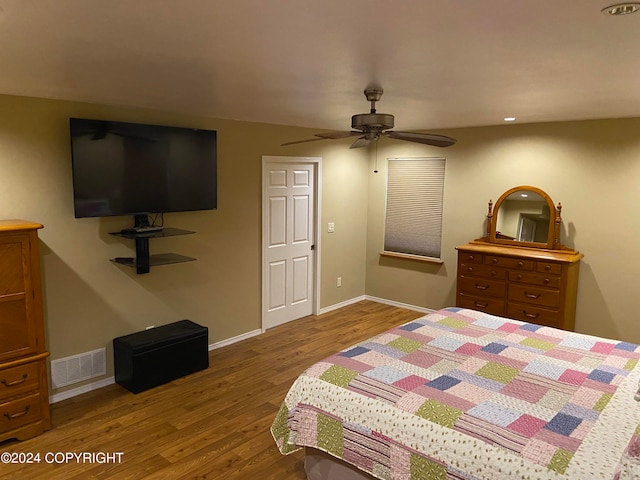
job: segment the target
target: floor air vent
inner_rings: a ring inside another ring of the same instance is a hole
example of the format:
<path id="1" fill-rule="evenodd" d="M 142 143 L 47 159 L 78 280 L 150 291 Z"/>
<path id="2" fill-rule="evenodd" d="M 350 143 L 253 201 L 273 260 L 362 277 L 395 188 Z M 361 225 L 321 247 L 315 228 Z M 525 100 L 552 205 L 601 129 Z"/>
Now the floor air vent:
<path id="1" fill-rule="evenodd" d="M 106 367 L 105 348 L 101 348 L 96 350 L 51 361 L 52 388 L 58 388 L 96 377 L 106 375 Z"/>

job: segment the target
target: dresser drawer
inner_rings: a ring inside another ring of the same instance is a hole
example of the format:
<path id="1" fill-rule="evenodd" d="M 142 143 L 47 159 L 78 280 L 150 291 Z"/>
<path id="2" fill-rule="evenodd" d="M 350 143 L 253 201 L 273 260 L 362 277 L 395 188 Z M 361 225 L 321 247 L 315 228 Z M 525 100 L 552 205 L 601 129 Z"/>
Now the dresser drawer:
<path id="1" fill-rule="evenodd" d="M 509 301 L 522 302 L 539 306 L 554 307 L 559 307 L 560 303 L 560 291 L 556 289 L 547 289 L 530 285 L 513 283 L 509 285 L 508 299 Z"/>
<path id="2" fill-rule="evenodd" d="M 533 271 L 535 262 L 531 260 L 527 260 L 523 259 L 507 257 L 495 256 L 486 256 L 483 262 L 487 265 L 519 270 Z"/>
<path id="3" fill-rule="evenodd" d="M 553 288 L 560 288 L 560 277 L 551 275 L 543 275 L 535 273 L 522 272 L 518 271 L 510 271 L 508 277 L 511 282 L 516 282 Z"/>
<path id="4" fill-rule="evenodd" d="M 27 424 L 41 420 L 41 400 L 39 394 L 35 393 L 26 397 L 17 399 L 0 404 L 0 432 L 5 432 L 13 430 Z"/>
<path id="5" fill-rule="evenodd" d="M 562 271 L 562 265 L 557 263 L 545 262 L 536 262 L 536 268 L 535 268 L 537 272 L 552 274 L 556 275 L 560 275 Z"/>
<path id="6" fill-rule="evenodd" d="M 562 328 L 560 314 L 558 311 L 554 310 L 541 308 L 536 306 L 513 303 L 509 302 L 507 306 L 507 317 L 519 320 L 526 322 L 531 323 L 558 328 Z"/>
<path id="7" fill-rule="evenodd" d="M 456 306 L 485 312 L 490 314 L 504 316 L 505 312 L 505 303 L 503 300 L 494 298 L 482 297 L 461 293 L 458 297 Z"/>
<path id="8" fill-rule="evenodd" d="M 458 257 L 459 263 L 469 263 L 482 264 L 484 261 L 484 256 L 481 254 L 466 252 L 458 251 Z"/>
<path id="9" fill-rule="evenodd" d="M 481 278 L 469 277 L 465 275 L 461 275 L 458 280 L 459 285 L 458 287 L 460 293 L 467 293 L 465 294 L 485 297 L 485 296 L 504 299 L 506 294 L 506 283 L 503 281 L 497 281 Z"/>
<path id="10" fill-rule="evenodd" d="M 37 391 L 39 388 L 39 374 L 40 362 L 34 362 L 1 370 L 0 371 L 0 403 L 13 397 L 19 396 L 32 391 Z"/>
<path id="11" fill-rule="evenodd" d="M 479 264 L 469 263 L 459 263 L 459 273 L 463 275 L 470 276 L 477 276 L 481 277 L 494 279 L 498 280 L 502 280 L 506 279 L 507 274 L 507 270 L 496 268 L 492 266 Z"/>

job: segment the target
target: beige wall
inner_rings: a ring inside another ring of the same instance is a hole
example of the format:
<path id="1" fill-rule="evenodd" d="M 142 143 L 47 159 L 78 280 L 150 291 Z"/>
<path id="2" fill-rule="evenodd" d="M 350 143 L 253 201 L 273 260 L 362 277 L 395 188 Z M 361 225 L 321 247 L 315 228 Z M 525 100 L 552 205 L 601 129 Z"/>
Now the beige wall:
<path id="1" fill-rule="evenodd" d="M 333 306 L 365 294 L 430 309 L 455 304 L 456 246 L 482 235 L 487 203 L 512 186 L 523 184 L 537 185 L 563 206 L 563 242 L 586 254 L 581 266 L 576 327 L 578 331 L 640 342 L 640 334 L 632 302 L 637 290 L 634 274 L 640 269 L 640 256 L 635 252 L 640 231 L 640 218 L 635 211 L 640 202 L 640 119 L 471 128 L 446 131 L 460 140 L 456 146 L 443 149 L 384 139 L 378 143 L 378 174 L 374 173 L 375 149 L 348 149 L 350 139 L 278 147 L 281 142 L 309 137 L 316 130 L 188 116 L 175 113 L 8 96 L 0 96 L 0 218 L 23 218 L 45 224 L 41 237 L 48 344 L 52 360 L 107 346 L 108 376 L 112 376 L 111 339 L 153 325 L 189 318 L 210 328 L 210 344 L 260 329 L 261 155 L 322 156 L 321 307 Z M 132 256 L 133 243 L 107 234 L 131 225 L 130 217 L 74 219 L 68 123 L 69 116 L 99 118 L 217 129 L 219 141 L 219 209 L 215 211 L 166 214 L 165 225 L 197 231 L 195 235 L 152 240 L 152 253 L 173 252 L 198 258 L 196 262 L 154 268 L 145 276 L 107 261 L 116 256 Z M 435 265 L 380 257 L 384 203 L 386 156 L 446 156 L 447 160 L 443 233 L 443 265 Z M 327 222 L 335 222 L 335 233 L 327 233 Z M 342 276 L 342 287 L 336 287 L 336 277 Z"/>
<path id="2" fill-rule="evenodd" d="M 640 270 L 640 254 L 637 250 L 640 236 L 640 216 L 637 212 L 640 194 L 640 118 L 458 129 L 445 132 L 459 139 L 454 147 L 437 151 L 402 143 L 380 142 L 378 151 L 380 174 L 370 174 L 366 294 L 424 307 L 437 308 L 455 304 L 456 246 L 483 235 L 488 199 L 496 200 L 505 190 L 518 185 L 534 185 L 546 191 L 555 203 L 561 202 L 563 220 L 562 243 L 585 253 L 580 272 L 577 310 L 576 331 L 640 342 L 640 335 L 634 299 L 639 287 L 635 273 Z M 418 156 L 427 155 L 445 155 L 447 160 L 446 171 L 442 253 L 444 262 L 441 266 L 380 257 L 384 203 L 385 157 Z"/>
<path id="3" fill-rule="evenodd" d="M 291 155 L 322 156 L 324 179 L 322 212 L 324 217 L 336 223 L 336 233 L 328 234 L 324 228 L 321 237 L 323 271 L 321 306 L 331 305 L 364 295 L 367 204 L 367 158 L 361 153 L 337 146 L 304 145 L 288 148 L 279 146 L 281 142 L 309 137 L 313 131 L 306 129 L 193 117 L 165 112 L 8 96 L 0 96 L 0 218 L 21 218 L 42 223 L 45 227 L 40 233 L 45 295 L 45 313 L 47 340 L 52 360 L 107 346 L 107 376 L 113 376 L 111 342 L 114 337 L 138 331 L 149 325 L 159 325 L 186 318 L 209 327 L 210 344 L 261 329 L 261 155 Z M 218 211 L 165 214 L 165 225 L 197 231 L 192 235 L 150 240 L 151 253 L 173 252 L 194 257 L 198 261 L 153 268 L 148 275 L 136 275 L 132 269 L 110 263 L 109 259 L 118 256 L 133 256 L 133 241 L 108 235 L 132 224 L 132 217 L 74 219 L 68 120 L 70 116 L 165 124 L 214 129 L 218 131 L 218 166 L 219 188 Z M 343 275 L 343 286 L 339 289 L 327 278 Z M 53 392 L 57 393 L 82 385 L 77 384 Z"/>

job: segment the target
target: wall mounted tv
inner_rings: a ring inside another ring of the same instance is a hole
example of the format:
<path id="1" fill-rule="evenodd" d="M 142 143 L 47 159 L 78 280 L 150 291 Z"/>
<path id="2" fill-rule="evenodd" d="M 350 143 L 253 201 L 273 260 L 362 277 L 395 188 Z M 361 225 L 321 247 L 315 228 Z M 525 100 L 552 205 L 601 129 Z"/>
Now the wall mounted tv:
<path id="1" fill-rule="evenodd" d="M 146 214 L 217 209 L 217 131 L 89 119 L 70 118 L 70 126 L 75 218 Z"/>

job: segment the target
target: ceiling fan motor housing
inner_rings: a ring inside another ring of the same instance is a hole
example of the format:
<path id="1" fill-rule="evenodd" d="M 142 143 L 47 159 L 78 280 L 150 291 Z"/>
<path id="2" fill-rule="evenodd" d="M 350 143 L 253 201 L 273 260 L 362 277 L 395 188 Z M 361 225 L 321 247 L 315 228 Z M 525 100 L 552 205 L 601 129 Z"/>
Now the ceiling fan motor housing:
<path id="1" fill-rule="evenodd" d="M 357 114 L 352 116 L 352 128 L 361 131 L 382 131 L 390 129 L 394 127 L 394 116 L 389 114 L 370 113 L 366 114 Z"/>

